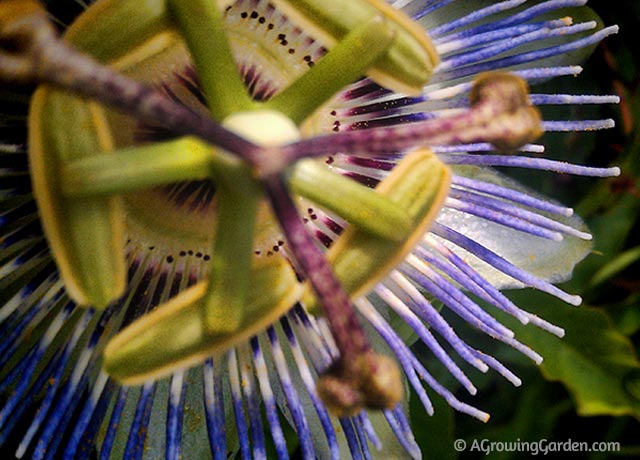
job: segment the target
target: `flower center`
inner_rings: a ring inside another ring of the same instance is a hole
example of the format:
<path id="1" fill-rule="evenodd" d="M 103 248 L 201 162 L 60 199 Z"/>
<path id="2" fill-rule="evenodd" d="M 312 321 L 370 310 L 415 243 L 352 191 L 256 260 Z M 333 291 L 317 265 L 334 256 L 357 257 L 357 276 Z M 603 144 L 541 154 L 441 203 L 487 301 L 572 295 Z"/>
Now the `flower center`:
<path id="1" fill-rule="evenodd" d="M 275 146 L 293 142 L 300 139 L 300 134 L 296 125 L 282 113 L 272 110 L 264 109 L 253 112 L 243 112 L 232 114 L 223 121 L 223 126 L 252 141 L 260 145 L 267 146 Z"/>
<path id="2" fill-rule="evenodd" d="M 325 52 L 322 46 L 305 34 L 275 9 L 266 3 L 242 0 L 226 8 L 224 16 L 227 35 L 246 89 L 254 100 L 263 101 L 269 99 L 310 68 Z M 215 182 L 210 179 L 185 181 L 127 194 L 125 200 L 127 211 L 127 228 L 132 252 L 143 254 L 151 248 L 158 260 L 174 260 L 192 255 L 203 255 L 202 259 L 209 259 L 218 209 Z M 158 86 L 170 97 L 193 110 L 203 113 L 207 112 L 207 102 L 185 46 L 176 39 L 158 53 L 124 69 L 124 73 L 136 79 Z M 253 112 L 232 114 L 224 120 L 223 125 L 252 141 L 264 145 L 282 144 L 298 140 L 300 136 L 297 126 L 277 111 L 262 110 Z M 109 120 L 113 127 L 116 146 L 122 148 L 142 143 L 156 142 L 175 138 L 174 134 L 163 128 L 140 123 L 122 114 L 110 112 Z M 259 204 L 254 252 L 258 256 L 275 254 L 282 250 L 285 240 L 266 203 Z M 310 218 L 316 216 L 313 204 L 300 198 L 299 205 Z"/>

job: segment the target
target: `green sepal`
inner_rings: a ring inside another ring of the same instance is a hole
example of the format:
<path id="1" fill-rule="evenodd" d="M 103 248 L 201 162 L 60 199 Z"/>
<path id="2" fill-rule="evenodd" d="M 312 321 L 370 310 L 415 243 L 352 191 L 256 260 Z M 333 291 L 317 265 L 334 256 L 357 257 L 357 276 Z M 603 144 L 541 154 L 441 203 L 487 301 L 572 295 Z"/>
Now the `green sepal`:
<path id="1" fill-rule="evenodd" d="M 251 271 L 250 286 L 240 327 L 234 333 L 224 332 L 209 334 L 203 320 L 204 301 L 207 290 L 207 282 L 202 282 L 180 293 L 165 304 L 131 324 L 109 342 L 104 353 L 104 368 L 112 377 L 125 384 L 134 385 L 170 374 L 178 368 L 185 368 L 202 361 L 208 357 L 225 352 L 230 348 L 242 343 L 274 322 L 291 308 L 299 297 L 301 287 L 289 262 L 279 257 L 267 257 L 255 260 Z M 218 331 L 229 330 L 221 324 Z"/>
<path id="2" fill-rule="evenodd" d="M 396 39 L 387 52 L 367 71 L 367 75 L 382 86 L 398 92 L 415 95 L 420 93 L 432 74 L 433 70 L 439 61 L 437 52 L 425 30 L 403 13 L 387 4 L 384 0 L 359 0 L 337 1 L 313 0 L 273 0 L 274 5 L 286 14 L 291 20 L 310 32 L 326 46 L 330 48 L 345 37 L 349 32 L 368 22 L 374 17 L 380 15 L 387 19 L 396 33 Z"/>
<path id="3" fill-rule="evenodd" d="M 29 156 L 33 189 L 44 231 L 52 253 L 69 294 L 77 303 L 102 309 L 122 294 L 126 284 L 126 275 L 124 249 L 124 213 L 119 197 L 64 197 L 61 191 L 61 172 L 65 164 L 80 158 L 103 154 L 112 148 L 109 128 L 101 108 L 97 105 L 42 86 L 33 97 L 29 119 Z"/>
<path id="4" fill-rule="evenodd" d="M 354 226 L 349 227 L 330 248 L 326 255 L 343 287 L 352 298 L 356 298 L 371 290 L 373 286 L 386 276 L 388 272 L 404 260 L 406 256 L 419 242 L 441 209 L 450 187 L 450 169 L 426 148 L 412 152 L 406 156 L 378 186 L 375 190 L 405 211 L 412 221 L 412 232 L 399 242 L 375 236 Z M 306 307 L 314 313 L 322 313 L 311 288 L 307 286 L 303 300 Z"/>

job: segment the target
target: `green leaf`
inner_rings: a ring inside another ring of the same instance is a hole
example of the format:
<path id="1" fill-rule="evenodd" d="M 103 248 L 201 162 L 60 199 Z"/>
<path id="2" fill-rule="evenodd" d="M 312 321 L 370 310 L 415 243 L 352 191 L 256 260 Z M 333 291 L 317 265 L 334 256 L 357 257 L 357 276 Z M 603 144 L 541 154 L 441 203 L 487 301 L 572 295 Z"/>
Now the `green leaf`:
<path id="1" fill-rule="evenodd" d="M 437 395 L 431 398 L 434 408 L 434 413 L 431 417 L 427 414 L 418 397 L 412 393 L 410 400 L 410 404 L 411 422 L 417 442 L 421 448 L 425 460 L 437 459 L 438 460 L 454 460 L 458 458 L 458 454 L 454 448 L 454 411 L 445 400 Z"/>
<path id="2" fill-rule="evenodd" d="M 636 307 L 640 302 L 640 293 L 635 293 L 619 304 L 608 305 L 607 308 L 609 313 L 620 331 L 625 335 L 629 337 L 640 331 L 640 309 Z"/>
<path id="3" fill-rule="evenodd" d="M 539 352 L 546 359 L 541 366 L 542 374 L 549 380 L 562 382 L 569 390 L 575 402 L 578 414 L 585 416 L 606 415 L 630 415 L 640 419 L 640 364 L 630 341 L 614 327 L 610 317 L 603 311 L 588 307 L 572 307 L 541 293 L 521 292 L 510 295 L 518 304 L 518 297 L 526 295 L 530 302 L 536 305 L 535 313 L 566 330 L 566 336 L 561 339 L 530 326 L 523 326 L 515 321 L 504 321 L 516 332 L 516 337 Z"/>
<path id="4" fill-rule="evenodd" d="M 594 236 L 595 244 L 593 254 L 586 259 L 574 276 L 573 286 L 588 286 L 592 281 L 592 277 L 607 264 L 615 259 L 625 248 L 625 243 L 633 231 L 640 213 L 640 200 L 631 193 L 626 193 L 620 196 L 611 196 L 610 190 L 603 186 L 602 193 L 609 197 L 605 205 L 608 209 L 589 219 L 589 224 Z M 595 201 L 601 197 L 590 193 L 585 201 L 591 198 Z M 584 206 L 578 206 L 579 211 Z"/>
<path id="5" fill-rule="evenodd" d="M 640 259 L 640 246 L 633 247 L 634 248 L 619 254 L 612 260 L 598 270 L 591 280 L 591 285 L 595 286 L 608 280 L 616 275 Z"/>
<path id="6" fill-rule="evenodd" d="M 536 382 L 530 382 L 521 388 L 515 389 L 511 401 L 514 411 L 513 416 L 503 424 L 489 423 L 484 430 L 479 433 L 475 433 L 473 437 L 467 437 L 467 446 L 472 446 L 474 441 L 487 439 L 493 442 L 512 443 L 517 440 L 528 442 L 544 439 L 553 439 L 555 426 L 560 416 L 572 407 L 569 401 L 558 404 L 551 401 L 548 385 L 540 379 Z M 491 452 L 490 460 L 509 460 L 522 458 L 522 452 L 510 451 L 506 450 L 502 452 Z"/>

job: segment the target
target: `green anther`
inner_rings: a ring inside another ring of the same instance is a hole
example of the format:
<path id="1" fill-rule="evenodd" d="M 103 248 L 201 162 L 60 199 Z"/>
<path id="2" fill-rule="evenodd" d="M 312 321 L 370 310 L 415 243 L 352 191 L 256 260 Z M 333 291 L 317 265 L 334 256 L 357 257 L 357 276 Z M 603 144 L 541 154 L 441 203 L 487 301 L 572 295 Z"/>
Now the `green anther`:
<path id="1" fill-rule="evenodd" d="M 301 160 L 293 167 L 289 179 L 289 183 L 293 192 L 306 198 L 342 217 L 352 225 L 372 235 L 393 241 L 400 241 L 407 237 L 412 229 L 412 220 L 406 212 L 394 202 L 370 188 L 362 185 L 353 180 L 331 171 L 323 164 L 315 160 Z"/>
<path id="2" fill-rule="evenodd" d="M 226 35 L 222 14 L 215 2 L 206 0 L 168 0 L 169 9 L 172 17 L 178 24 L 182 34 L 186 41 L 195 63 L 198 75 L 206 96 L 209 109 L 214 119 L 220 122 L 233 113 L 250 110 L 255 106 L 240 76 Z"/>
<path id="3" fill-rule="evenodd" d="M 227 328 L 223 325 L 217 326 L 218 333 L 209 334 L 203 320 L 202 310 L 207 287 L 205 281 L 183 292 L 165 304 L 131 324 L 109 342 L 104 353 L 104 366 L 109 375 L 125 384 L 135 385 L 170 374 L 177 369 L 196 364 L 211 356 L 221 353 L 245 341 L 274 322 L 289 310 L 300 295 L 300 286 L 289 263 L 280 257 L 257 259 L 251 271 L 251 287 L 247 294 L 247 300 L 243 306 L 242 322 L 235 332 L 226 332 Z"/>
<path id="4" fill-rule="evenodd" d="M 331 247 L 327 253 L 327 257 L 342 285 L 352 298 L 356 298 L 366 293 L 387 274 L 390 270 L 401 262 L 422 237 L 439 212 L 448 193 L 450 182 L 450 169 L 426 148 L 413 152 L 403 159 L 379 185 L 375 190 L 405 211 L 412 221 L 412 233 L 400 242 L 374 236 L 356 227 L 349 227 Z M 304 303 L 313 313 L 321 313 L 309 286 L 305 292 Z"/>
<path id="5" fill-rule="evenodd" d="M 315 65 L 281 93 L 277 95 L 265 104 L 268 108 L 282 112 L 299 125 L 318 108 L 344 87 L 361 77 L 370 66 L 388 50 L 394 39 L 395 34 L 388 21 L 381 16 L 375 16 L 363 24 L 359 25 L 356 29 L 349 33 Z"/>
<path id="6" fill-rule="evenodd" d="M 186 180 L 204 179 L 211 176 L 212 164 L 219 162 L 220 153 L 216 153 L 210 146 L 195 138 L 187 137 L 176 140 L 114 151 L 108 155 L 97 155 L 83 158 L 66 164 L 61 171 L 61 183 L 62 191 L 65 196 L 104 196 L 129 192 Z"/>
<path id="7" fill-rule="evenodd" d="M 122 59 L 139 48 L 143 48 L 161 36 L 171 35 L 171 25 L 166 8 L 166 0 L 103 0 L 93 5 L 70 26 L 63 37 L 80 51 L 91 54 L 93 58 L 104 63 L 111 63 Z"/>
<path id="8" fill-rule="evenodd" d="M 123 252 L 124 242 L 124 214 L 118 197 L 66 197 L 61 192 L 61 174 L 65 164 L 88 156 L 107 155 L 112 143 L 107 122 L 100 107 L 69 95 L 41 87 L 33 97 L 29 119 L 29 156 L 34 194 L 37 202 L 44 231 L 68 292 L 77 303 L 102 309 L 122 294 L 126 283 L 125 257 Z"/>
<path id="9" fill-rule="evenodd" d="M 388 20 L 397 37 L 386 53 L 367 71 L 367 75 L 382 86 L 398 92 L 414 95 L 421 93 L 423 87 L 428 81 L 439 60 L 435 47 L 424 30 L 407 16 L 390 6 L 383 0 L 360 0 L 338 1 L 314 0 L 274 0 L 273 3 L 295 22 L 304 28 L 330 48 L 345 38 L 349 32 L 368 22 L 374 17 L 380 15 Z"/>

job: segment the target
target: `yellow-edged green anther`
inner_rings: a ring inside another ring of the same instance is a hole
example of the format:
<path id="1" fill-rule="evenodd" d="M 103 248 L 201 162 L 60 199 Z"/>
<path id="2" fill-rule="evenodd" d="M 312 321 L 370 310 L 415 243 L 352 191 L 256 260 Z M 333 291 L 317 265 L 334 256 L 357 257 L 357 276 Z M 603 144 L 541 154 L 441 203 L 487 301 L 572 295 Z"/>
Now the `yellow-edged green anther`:
<path id="1" fill-rule="evenodd" d="M 387 4 L 384 0 L 360 0 L 338 1 L 314 0 L 274 0 L 273 3 L 295 22 L 330 48 L 359 26 L 369 21 L 376 15 L 381 15 L 389 20 L 397 36 L 391 47 L 365 74 L 384 87 L 403 93 L 413 95 L 421 93 L 422 88 L 426 84 L 439 60 L 437 52 L 426 32 L 403 13 Z"/>
<path id="2" fill-rule="evenodd" d="M 66 163 L 89 156 L 107 155 L 112 146 L 110 131 L 102 110 L 99 105 L 41 86 L 33 97 L 29 118 L 29 161 L 34 194 L 38 206 L 42 224 L 51 250 L 69 294 L 77 303 L 101 309 L 121 295 L 125 287 L 126 279 L 124 248 L 124 214 L 120 200 L 117 196 L 97 197 L 64 197 L 61 190 L 62 169 Z"/>
<path id="3" fill-rule="evenodd" d="M 413 152 L 403 159 L 374 190 L 395 203 L 398 208 L 404 210 L 411 221 L 413 231 L 401 241 L 395 241 L 378 237 L 354 227 L 348 227 L 327 252 L 327 257 L 342 285 L 352 298 L 356 298 L 366 293 L 394 267 L 401 262 L 422 237 L 441 209 L 449 190 L 451 173 L 449 168 L 427 149 L 421 149 Z M 313 313 L 321 313 L 310 287 L 307 287 L 304 298 L 305 304 Z"/>
<path id="4" fill-rule="evenodd" d="M 131 58 L 137 54 L 147 55 L 167 46 L 176 39 L 167 12 L 166 0 L 101 0 L 93 5 L 72 24 L 64 34 L 64 38 L 80 51 L 87 53 L 100 62 L 113 64 L 117 61 L 136 61 L 142 58 Z"/>
<path id="5" fill-rule="evenodd" d="M 194 365 L 210 356 L 221 353 L 245 341 L 274 322 L 291 308 L 300 295 L 300 285 L 288 261 L 278 257 L 257 259 L 251 271 L 250 286 L 243 308 L 242 323 L 235 332 L 227 332 L 230 328 L 222 324 L 218 326 L 219 333 L 211 334 L 207 331 L 202 313 L 208 283 L 203 282 L 183 292 L 165 304 L 131 324 L 109 342 L 104 353 L 104 366 L 109 375 L 126 384 L 138 384 L 170 374 L 178 368 Z"/>

